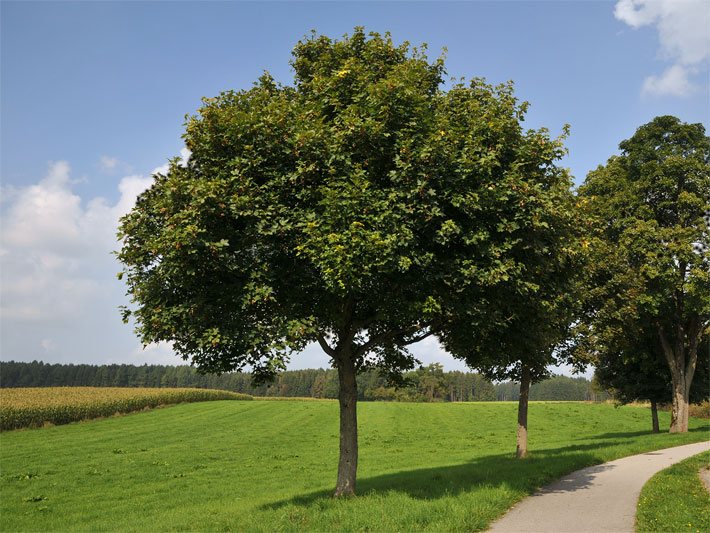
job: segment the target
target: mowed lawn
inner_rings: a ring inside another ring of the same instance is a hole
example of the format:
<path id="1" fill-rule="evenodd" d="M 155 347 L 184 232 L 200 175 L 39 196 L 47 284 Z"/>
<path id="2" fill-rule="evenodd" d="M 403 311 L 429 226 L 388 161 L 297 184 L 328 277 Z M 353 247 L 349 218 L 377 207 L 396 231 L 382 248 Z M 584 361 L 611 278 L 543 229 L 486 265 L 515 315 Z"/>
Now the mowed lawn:
<path id="1" fill-rule="evenodd" d="M 691 419 L 691 433 L 683 435 L 649 434 L 650 414 L 646 408 L 576 403 L 532 403 L 530 409 L 530 460 L 515 460 L 516 405 L 512 403 L 415 404 L 409 403 L 364 403 L 359 404 L 360 440 L 359 497 L 338 502 L 328 497 L 335 481 L 338 453 L 338 404 L 333 401 L 221 401 L 181 405 L 119 417 L 46 428 L 8 432 L 0 435 L 0 531 L 118 530 L 123 531 L 185 530 L 203 531 L 402 530 L 459 531 L 480 530 L 526 494 L 570 471 L 625 455 L 708 439 L 708 421 Z M 661 426 L 668 428 L 668 413 L 661 413 Z"/>

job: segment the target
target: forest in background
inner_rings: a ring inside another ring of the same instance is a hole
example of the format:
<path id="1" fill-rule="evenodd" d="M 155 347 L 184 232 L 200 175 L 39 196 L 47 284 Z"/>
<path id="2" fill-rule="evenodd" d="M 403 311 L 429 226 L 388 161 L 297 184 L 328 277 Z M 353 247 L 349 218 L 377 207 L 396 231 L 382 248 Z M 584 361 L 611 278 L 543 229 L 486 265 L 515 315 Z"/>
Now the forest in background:
<path id="1" fill-rule="evenodd" d="M 254 386 L 250 373 L 200 374 L 192 366 L 144 365 L 123 365 L 50 364 L 36 361 L 28 362 L 0 362 L 0 387 L 96 386 L 115 387 L 189 387 L 227 390 L 256 396 L 338 398 L 338 384 L 337 371 L 333 369 L 311 369 L 286 371 L 279 374 L 273 382 Z M 358 375 L 358 400 L 382 401 L 518 401 L 519 385 L 513 381 L 493 383 L 477 373 L 444 370 L 440 364 L 431 364 L 405 374 L 403 385 L 393 387 L 378 370 L 369 370 Z M 530 400 L 602 401 L 608 398 L 608 394 L 595 388 L 592 382 L 583 377 L 556 376 L 532 385 Z"/>

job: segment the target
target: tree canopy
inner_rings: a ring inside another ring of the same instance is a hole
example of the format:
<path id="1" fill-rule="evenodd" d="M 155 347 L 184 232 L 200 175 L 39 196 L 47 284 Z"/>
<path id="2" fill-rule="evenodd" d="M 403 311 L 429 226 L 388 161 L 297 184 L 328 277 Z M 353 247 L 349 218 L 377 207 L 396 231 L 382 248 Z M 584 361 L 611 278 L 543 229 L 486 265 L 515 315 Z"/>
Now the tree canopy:
<path id="1" fill-rule="evenodd" d="M 584 208 L 595 221 L 592 247 L 594 260 L 589 264 L 587 316 L 578 329 L 577 350 L 595 359 L 620 356 L 631 360 L 639 347 L 639 340 L 648 338 L 655 351 L 662 354 L 669 367 L 673 386 L 673 415 L 671 431 L 687 431 L 688 400 L 701 342 L 710 335 L 710 234 L 707 223 L 710 212 L 710 140 L 701 124 L 686 124 L 672 116 L 661 116 L 640 127 L 632 138 L 620 143 L 621 154 L 610 158 L 607 164 L 590 173 L 580 191 Z"/>
<path id="2" fill-rule="evenodd" d="M 528 399 L 531 384 L 548 376 L 548 366 L 556 362 L 556 350 L 567 338 L 570 326 L 577 316 L 579 279 L 585 257 L 582 236 L 583 219 L 578 215 L 568 171 L 553 164 L 554 159 L 562 154 L 562 139 L 551 141 L 544 138 L 532 140 L 532 146 L 547 151 L 549 159 L 546 164 L 510 173 L 504 185 L 510 191 L 522 193 L 510 207 L 510 211 L 503 210 L 499 215 L 496 237 L 506 246 L 501 255 L 506 264 L 506 272 L 498 279 L 472 285 L 471 290 L 461 291 L 452 299 L 453 305 L 449 318 L 440 336 L 447 350 L 490 379 L 497 380 L 513 379 L 520 383 L 518 422 L 517 456 L 524 457 L 527 453 L 527 421 Z"/>
<path id="3" fill-rule="evenodd" d="M 525 243 L 528 228 L 549 224 L 545 211 L 568 177 L 554 165 L 563 152 L 560 140 L 550 140 L 547 130 L 523 131 L 521 123 L 528 105 L 515 99 L 511 83 L 493 86 L 478 78 L 443 89 L 444 59 L 429 62 L 424 49 L 394 44 L 390 36 L 356 30 L 339 41 L 314 34 L 298 43 L 293 51 L 294 86 L 281 85 L 266 72 L 251 89 L 225 92 L 204 100 L 198 114 L 188 119 L 184 139 L 192 154 L 185 166 L 175 160 L 138 199 L 135 208 L 121 222 L 123 245 L 119 255 L 134 308 L 125 310 L 125 318 L 133 317 L 142 342 L 171 341 L 176 351 L 204 371 L 221 372 L 249 368 L 266 379 L 284 366 L 290 355 L 317 341 L 338 369 L 341 413 L 341 456 L 336 495 L 354 493 L 357 461 L 356 373 L 374 365 L 395 377 L 416 363 L 406 346 L 432 334 L 442 334 L 454 316 L 470 315 L 464 323 L 489 329 L 506 320 L 505 315 L 484 317 L 510 290 L 533 291 L 526 264 L 530 257 L 546 253 L 538 242 Z"/>

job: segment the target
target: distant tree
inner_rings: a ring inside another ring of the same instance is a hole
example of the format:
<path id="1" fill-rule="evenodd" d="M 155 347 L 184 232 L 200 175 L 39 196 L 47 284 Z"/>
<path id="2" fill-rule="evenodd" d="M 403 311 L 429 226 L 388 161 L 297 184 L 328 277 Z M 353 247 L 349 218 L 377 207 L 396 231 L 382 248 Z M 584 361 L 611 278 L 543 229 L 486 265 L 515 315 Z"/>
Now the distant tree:
<path id="1" fill-rule="evenodd" d="M 496 401 L 496 393 L 495 388 L 491 382 L 479 374 L 473 373 L 467 373 L 459 371 L 444 373 L 444 385 L 448 392 L 446 399 L 450 401 Z"/>
<path id="2" fill-rule="evenodd" d="M 690 391 L 697 364 L 699 346 L 710 336 L 710 240 L 708 225 L 710 214 L 710 141 L 702 124 L 687 124 L 672 116 L 661 116 L 640 127 L 631 138 L 620 143 L 621 155 L 610 158 L 607 164 L 590 173 L 580 191 L 583 207 L 596 221 L 592 249 L 594 257 L 589 269 L 587 318 L 578 325 L 576 349 L 591 360 L 606 360 L 620 355 L 626 361 L 635 359 L 639 351 L 635 341 L 650 333 L 654 351 L 662 354 L 669 368 L 673 391 L 671 432 L 686 432 L 688 428 L 688 408 Z M 651 352 L 637 361 L 652 361 Z"/>
<path id="3" fill-rule="evenodd" d="M 551 400 L 566 401 L 583 401 L 589 399 L 590 386 L 590 382 L 586 379 L 582 377 L 572 377 L 560 375 L 554 375 L 547 379 L 533 385 L 530 391 L 530 400 L 536 400 L 547 401 Z"/>
<path id="4" fill-rule="evenodd" d="M 413 378 L 416 384 L 417 392 L 424 398 L 429 401 L 436 399 L 443 398 L 445 391 L 445 379 L 442 365 L 438 363 L 433 363 L 429 365 L 420 367 L 414 374 Z"/>
<path id="5" fill-rule="evenodd" d="M 396 399 L 396 390 L 392 387 L 388 387 L 380 386 L 372 391 L 372 399 L 380 401 L 391 401 Z"/>
<path id="6" fill-rule="evenodd" d="M 325 398 L 325 391 L 326 375 L 324 372 L 320 372 L 316 377 L 312 386 L 311 391 L 311 396 L 315 398 Z"/>

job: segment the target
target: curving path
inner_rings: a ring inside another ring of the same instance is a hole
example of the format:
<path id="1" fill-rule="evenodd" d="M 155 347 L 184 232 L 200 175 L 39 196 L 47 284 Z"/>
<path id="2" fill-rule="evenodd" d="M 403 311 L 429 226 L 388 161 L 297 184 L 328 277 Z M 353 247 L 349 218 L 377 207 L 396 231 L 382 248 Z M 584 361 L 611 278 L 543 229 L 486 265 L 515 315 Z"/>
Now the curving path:
<path id="1" fill-rule="evenodd" d="M 529 533 L 561 533 L 584 532 L 597 533 L 624 532 L 633 533 L 637 503 L 642 486 L 656 473 L 684 459 L 710 449 L 710 441 L 693 444 L 653 451 L 620 459 L 571 473 L 520 502 L 498 521 L 492 524 L 489 532 L 502 533 L 524 532 Z"/>

